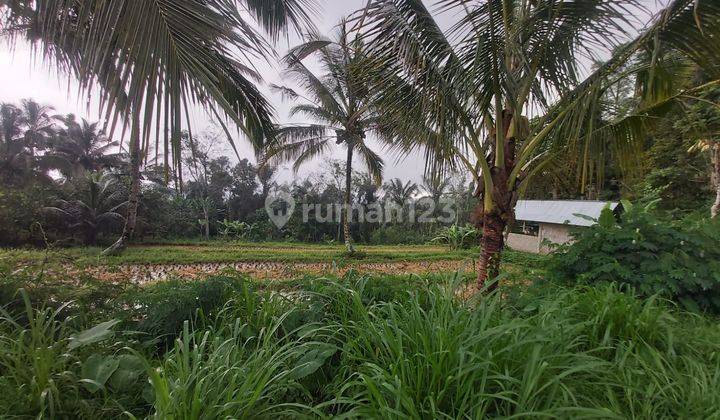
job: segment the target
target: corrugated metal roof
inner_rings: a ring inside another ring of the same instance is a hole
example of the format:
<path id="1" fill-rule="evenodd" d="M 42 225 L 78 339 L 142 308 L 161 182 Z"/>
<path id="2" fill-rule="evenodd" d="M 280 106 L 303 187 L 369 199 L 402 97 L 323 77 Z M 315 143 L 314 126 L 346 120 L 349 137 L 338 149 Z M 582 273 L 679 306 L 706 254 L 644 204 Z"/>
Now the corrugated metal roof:
<path id="1" fill-rule="evenodd" d="M 608 205 L 614 211 L 620 204 L 615 202 L 591 201 L 574 201 L 552 200 L 519 200 L 516 207 L 516 220 L 558 224 L 568 224 L 574 226 L 590 226 L 594 224 L 593 222 L 578 216 L 578 214 L 588 216 L 594 219 L 598 219 L 603 209 Z"/>

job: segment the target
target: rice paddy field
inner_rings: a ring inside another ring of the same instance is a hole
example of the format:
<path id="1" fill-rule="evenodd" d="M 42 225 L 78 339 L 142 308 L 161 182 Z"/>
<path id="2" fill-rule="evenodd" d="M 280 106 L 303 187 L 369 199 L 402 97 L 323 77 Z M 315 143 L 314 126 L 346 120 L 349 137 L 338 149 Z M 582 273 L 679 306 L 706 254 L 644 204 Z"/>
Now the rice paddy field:
<path id="1" fill-rule="evenodd" d="M 140 245 L 131 247 L 120 256 L 105 257 L 101 255 L 102 248 L 77 248 L 46 250 L 0 250 L 0 263 L 16 270 L 21 269 L 36 270 L 42 267 L 46 276 L 58 273 L 89 274 L 101 279 L 118 282 L 128 281 L 142 283 L 174 277 L 199 278 L 229 270 L 243 274 L 258 280 L 287 280 L 308 275 L 343 275 L 351 271 L 389 275 L 420 274 L 461 271 L 473 273 L 479 249 L 451 250 L 441 246 L 363 246 L 357 254 L 349 257 L 345 254 L 343 246 L 282 243 L 250 243 L 202 242 L 154 245 Z M 533 274 L 541 269 L 543 257 L 511 251 L 505 253 L 505 271 L 514 275 Z"/>

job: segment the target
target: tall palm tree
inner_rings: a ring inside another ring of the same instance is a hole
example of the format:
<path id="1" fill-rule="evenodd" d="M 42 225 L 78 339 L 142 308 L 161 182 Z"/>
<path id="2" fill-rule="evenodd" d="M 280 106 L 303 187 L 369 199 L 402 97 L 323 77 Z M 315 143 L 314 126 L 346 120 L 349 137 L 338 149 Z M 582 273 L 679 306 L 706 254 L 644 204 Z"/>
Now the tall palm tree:
<path id="1" fill-rule="evenodd" d="M 318 123 L 307 125 L 287 125 L 279 129 L 278 142 L 268 150 L 266 158 L 270 160 L 288 161 L 293 159 L 296 172 L 306 162 L 331 150 L 333 144 L 342 145 L 346 150 L 343 230 L 346 250 L 352 254 L 354 250 L 350 229 L 353 162 L 354 155 L 358 154 L 378 185 L 381 183 L 384 162 L 381 157 L 368 146 L 367 135 L 372 133 L 382 139 L 381 128 L 378 124 L 378 117 L 371 102 L 362 71 L 362 64 L 365 59 L 362 42 L 358 39 L 349 40 L 345 22 L 342 22 L 337 40 L 332 41 L 315 34 L 309 36 L 305 43 L 291 50 L 284 60 L 287 64 L 286 74 L 291 77 L 308 93 L 305 97 L 289 87 L 276 87 L 284 96 L 300 103 L 292 108 L 291 115 L 302 114 Z M 314 53 L 322 65 L 323 75 L 315 75 L 301 61 Z"/>
<path id="2" fill-rule="evenodd" d="M 121 226 L 125 219 L 120 213 L 120 209 L 128 203 L 123 200 L 125 192 L 119 185 L 115 174 L 107 173 L 87 173 L 87 182 L 83 198 L 71 201 L 59 200 L 56 206 L 44 208 L 45 213 L 58 218 L 72 231 L 82 232 L 84 245 L 96 245 L 97 235 L 103 231 L 109 231 L 113 227 Z"/>
<path id="3" fill-rule="evenodd" d="M 444 196 L 450 187 L 451 183 L 450 178 L 435 177 L 431 175 L 425 175 L 423 177 L 421 189 L 436 203 L 439 203 L 440 199 Z"/>
<path id="4" fill-rule="evenodd" d="M 31 99 L 23 99 L 20 104 L 20 108 L 21 112 L 19 122 L 23 131 L 23 137 L 26 145 L 30 148 L 31 154 L 34 155 L 36 150 L 46 148 L 49 140 L 55 133 L 56 129 L 56 120 L 52 114 L 55 109 L 50 106 L 42 105 Z"/>
<path id="5" fill-rule="evenodd" d="M 51 166 L 51 160 L 45 156 L 37 153 L 40 146 L 45 142 L 46 136 L 50 134 L 50 130 L 27 113 L 27 109 L 20 108 L 11 104 L 0 104 L 0 178 L 6 184 L 23 184 L 34 179 L 49 182 L 50 178 L 47 173 Z"/>
<path id="6" fill-rule="evenodd" d="M 612 145 L 617 155 L 630 156 L 639 149 L 643 121 L 659 108 L 637 110 L 633 117 L 603 125 L 599 103 L 607 90 L 624 77 L 616 72 L 643 48 L 653 49 L 658 42 L 671 43 L 693 60 L 718 70 L 720 45 L 716 42 L 720 29 L 715 23 L 720 15 L 720 4 L 713 0 L 673 0 L 652 25 L 634 39 L 629 39 L 626 28 L 637 28 L 639 23 L 628 20 L 640 10 L 639 2 L 632 0 L 598 0 L 576 1 L 548 0 L 525 1 L 507 0 L 441 0 L 437 9 L 457 19 L 452 25 L 440 25 L 421 0 L 373 0 L 357 17 L 374 58 L 375 101 L 381 109 L 385 127 L 394 129 L 398 148 L 404 152 L 422 148 L 426 154 L 426 172 L 438 174 L 461 167 L 470 173 L 479 187 L 475 194 L 482 200 L 476 212 L 483 233 L 478 273 L 478 287 L 499 273 L 500 253 L 504 246 L 504 229 L 513 221 L 516 202 L 527 183 L 556 154 L 579 154 L 580 186 L 593 176 L 602 176 L 605 146 Z M 615 50 L 612 58 L 585 77 L 584 60 L 603 47 Z M 623 159 L 623 168 L 632 168 L 628 160 Z"/>
<path id="7" fill-rule="evenodd" d="M 270 45 L 254 27 L 260 25 L 274 41 L 291 26 L 299 30 L 310 22 L 305 8 L 313 6 L 313 0 L 281 0 L 267 1 L 245 0 L 150 0 L 0 0 L 2 33 L 12 40 L 25 39 L 39 45 L 46 62 L 75 76 L 86 94 L 99 90 L 101 107 L 111 135 L 117 125 L 129 130 L 130 173 L 132 181 L 125 227 L 119 241 L 106 252 L 120 252 L 134 233 L 140 188 L 140 166 L 148 151 L 153 136 L 156 153 L 164 150 L 166 168 L 174 167 L 179 177 L 181 173 L 181 130 L 190 126 L 189 109 L 193 106 L 200 106 L 216 117 L 234 146 L 228 120 L 248 136 L 258 149 L 273 135 L 272 108 L 252 81 L 262 79 L 251 63 L 254 58 L 266 58 L 272 55 Z"/>
<path id="8" fill-rule="evenodd" d="M 121 165 L 123 157 L 120 153 L 113 153 L 112 149 L 117 148 L 119 143 L 108 138 L 100 127 L 98 122 L 90 123 L 83 118 L 79 123 L 73 114 L 58 118 L 65 125 L 51 141 L 49 154 L 58 160 L 60 169 L 66 177 L 70 178 L 78 176 L 88 172 L 92 172 L 107 169 L 115 168 Z"/>
<path id="9" fill-rule="evenodd" d="M 391 202 L 401 207 L 405 207 L 413 197 L 419 190 L 418 185 L 410 180 L 404 183 L 398 177 L 383 185 L 384 192 Z"/>

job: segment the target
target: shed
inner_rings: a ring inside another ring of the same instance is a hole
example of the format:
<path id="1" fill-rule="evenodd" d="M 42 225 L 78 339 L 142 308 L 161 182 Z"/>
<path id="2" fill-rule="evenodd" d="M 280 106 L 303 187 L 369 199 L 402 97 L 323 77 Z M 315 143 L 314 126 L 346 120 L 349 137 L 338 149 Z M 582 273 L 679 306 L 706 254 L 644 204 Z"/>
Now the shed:
<path id="1" fill-rule="evenodd" d="M 562 244 L 568 243 L 572 240 L 570 233 L 572 228 L 592 226 L 595 222 L 587 218 L 598 220 L 603 209 L 608 206 L 616 213 L 622 209 L 618 202 L 570 200 L 519 200 L 516 207 L 516 221 L 508 236 L 507 243 L 511 248 L 532 253 L 547 253 L 551 250 L 547 243 Z"/>

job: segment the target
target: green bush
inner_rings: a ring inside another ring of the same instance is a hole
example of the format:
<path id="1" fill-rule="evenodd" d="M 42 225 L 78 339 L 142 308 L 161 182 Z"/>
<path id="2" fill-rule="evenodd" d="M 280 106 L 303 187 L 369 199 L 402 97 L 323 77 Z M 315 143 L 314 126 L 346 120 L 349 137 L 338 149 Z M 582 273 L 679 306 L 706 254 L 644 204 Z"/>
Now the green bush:
<path id="1" fill-rule="evenodd" d="M 20 246 L 28 244 L 37 245 L 44 245 L 44 239 L 54 242 L 58 235 L 51 229 L 44 233 L 48 235 L 45 239 L 37 227 L 39 221 L 45 221 L 41 210 L 43 206 L 57 196 L 59 192 L 50 186 L 33 185 L 20 189 L 14 189 L 0 184 L 0 234 L 0 246 Z"/>
<path id="2" fill-rule="evenodd" d="M 117 337 L 114 331 L 119 321 L 115 320 L 106 321 L 83 330 L 78 330 L 70 318 L 60 318 L 61 309 L 33 308 L 27 293 L 21 290 L 23 310 L 15 313 L 0 307 L 0 418 L 91 418 L 95 416 L 117 418 L 128 412 L 147 410 L 146 403 L 142 398 L 143 385 L 146 381 L 146 371 L 142 356 L 118 353 L 119 349 L 109 339 Z M 131 345 L 127 337 L 122 337 L 123 341 L 119 347 Z M 113 398 L 105 398 L 109 391 L 113 394 Z"/>
<path id="3" fill-rule="evenodd" d="M 573 233 L 575 242 L 558 248 L 549 262 L 548 269 L 551 278 L 566 284 L 584 283 L 589 284 L 614 282 L 631 288 L 646 297 L 659 294 L 678 302 L 689 309 L 720 312 L 720 224 L 710 221 L 675 223 L 659 220 L 647 207 L 641 208 L 625 202 L 625 213 L 618 223 L 610 210 L 605 210 L 596 225 Z"/>

